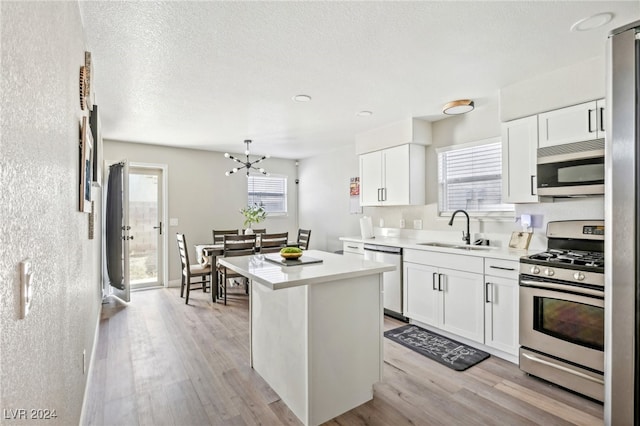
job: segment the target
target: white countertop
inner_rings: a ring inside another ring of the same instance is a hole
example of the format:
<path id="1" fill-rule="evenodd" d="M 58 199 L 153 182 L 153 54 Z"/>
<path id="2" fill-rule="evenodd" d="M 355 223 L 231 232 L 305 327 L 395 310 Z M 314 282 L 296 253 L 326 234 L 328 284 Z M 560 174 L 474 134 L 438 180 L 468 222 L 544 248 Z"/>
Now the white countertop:
<path id="1" fill-rule="evenodd" d="M 527 250 L 514 249 L 507 247 L 493 247 L 489 246 L 482 249 L 470 250 L 455 248 L 429 246 L 418 244 L 428 242 L 439 242 L 457 244 L 463 246 L 464 242 L 441 241 L 430 239 L 414 239 L 394 237 L 377 236 L 374 238 L 368 238 L 364 239 L 359 236 L 353 236 L 349 237 L 339 237 L 343 241 L 349 241 L 387 246 L 400 247 L 406 249 L 411 249 L 427 251 L 433 251 L 445 253 L 460 254 L 478 257 L 511 260 L 518 261 L 520 257 L 528 255 Z"/>
<path id="2" fill-rule="evenodd" d="M 303 256 L 322 259 L 322 263 L 316 263 L 292 266 L 279 265 L 265 259 L 263 255 L 258 255 L 224 258 L 219 258 L 219 263 L 234 271 L 274 290 L 305 285 L 315 284 L 381 273 L 394 270 L 395 265 L 365 260 L 356 260 L 340 255 L 317 250 L 306 250 Z"/>

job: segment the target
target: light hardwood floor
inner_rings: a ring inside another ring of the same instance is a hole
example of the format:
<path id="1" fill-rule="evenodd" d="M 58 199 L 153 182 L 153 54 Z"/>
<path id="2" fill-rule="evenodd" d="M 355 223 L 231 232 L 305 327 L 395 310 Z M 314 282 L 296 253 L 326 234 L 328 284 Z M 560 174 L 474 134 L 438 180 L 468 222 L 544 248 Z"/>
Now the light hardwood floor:
<path id="1" fill-rule="evenodd" d="M 189 307 L 179 296 L 179 288 L 133 292 L 131 304 L 126 308 L 114 303 L 104 305 L 87 401 L 85 420 L 88 425 L 297 425 L 301 424 L 275 393 L 249 366 L 249 334 L 248 295 L 231 295 L 227 306 L 211 303 L 210 293 L 192 292 Z M 493 356 L 464 372 L 456 372 L 384 338 L 384 377 L 382 382 L 374 385 L 374 399 L 330 421 L 330 425 L 602 425 L 603 411 L 601 405 L 524 374 L 513 364 Z M 385 318 L 385 329 L 395 328 L 403 323 Z"/>

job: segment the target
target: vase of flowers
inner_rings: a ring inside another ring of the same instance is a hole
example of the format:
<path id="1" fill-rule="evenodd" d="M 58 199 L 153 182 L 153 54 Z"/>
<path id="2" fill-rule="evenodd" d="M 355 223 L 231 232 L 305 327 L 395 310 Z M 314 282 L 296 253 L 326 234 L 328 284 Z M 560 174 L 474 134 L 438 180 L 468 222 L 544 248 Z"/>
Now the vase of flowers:
<path id="1" fill-rule="evenodd" d="M 244 219 L 245 234 L 253 234 L 253 231 L 251 227 L 253 224 L 257 224 L 261 222 L 266 219 L 267 214 L 263 206 L 256 204 L 252 206 L 248 206 L 240 210 L 241 214 L 244 216 L 245 220 Z"/>

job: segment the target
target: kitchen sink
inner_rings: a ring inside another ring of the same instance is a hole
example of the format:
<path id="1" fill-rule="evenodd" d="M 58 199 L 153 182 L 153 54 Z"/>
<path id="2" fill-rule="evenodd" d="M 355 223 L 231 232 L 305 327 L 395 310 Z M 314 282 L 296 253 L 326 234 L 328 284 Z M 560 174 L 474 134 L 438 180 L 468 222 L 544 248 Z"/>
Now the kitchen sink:
<path id="1" fill-rule="evenodd" d="M 466 245 L 457 244 L 453 243 L 431 242 L 424 242 L 422 243 L 417 243 L 417 245 L 436 247 L 449 248 L 466 250 L 470 251 L 477 250 L 483 251 L 492 250 L 497 247 L 486 246 Z"/>

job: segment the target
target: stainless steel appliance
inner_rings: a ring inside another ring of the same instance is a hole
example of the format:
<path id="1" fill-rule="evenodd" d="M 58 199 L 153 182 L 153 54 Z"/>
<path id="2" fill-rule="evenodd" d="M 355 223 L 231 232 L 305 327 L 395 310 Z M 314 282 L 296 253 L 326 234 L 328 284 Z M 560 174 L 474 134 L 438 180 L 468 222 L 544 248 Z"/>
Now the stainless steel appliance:
<path id="1" fill-rule="evenodd" d="M 605 312 L 606 338 L 605 393 L 604 416 L 606 425 L 638 425 L 640 421 L 639 359 L 640 355 L 639 314 L 640 292 L 637 284 L 640 273 L 640 224 L 639 207 L 640 169 L 640 108 L 638 95 L 640 88 L 640 20 L 613 31 L 607 43 L 608 76 L 606 101 L 608 125 L 606 135 L 606 164 L 607 175 L 605 199 L 605 221 L 607 229 L 605 248 L 607 254 L 605 284 Z"/>
<path id="2" fill-rule="evenodd" d="M 364 244 L 364 255 L 365 259 L 392 264 L 396 266 L 396 270 L 383 273 L 383 302 L 385 314 L 407 321 L 403 314 L 402 273 L 402 248 L 389 246 L 369 244 Z"/>
<path id="3" fill-rule="evenodd" d="M 604 162 L 604 138 L 587 141 L 539 148 L 537 152 L 537 178 L 538 194 L 542 196 L 570 196 L 603 194 L 605 173 Z"/>
<path id="4" fill-rule="evenodd" d="M 521 258 L 520 263 L 520 368 L 529 373 L 600 401 L 604 401 L 604 341 L 605 335 L 604 312 L 604 220 L 587 221 L 550 221 L 547 226 L 548 248 L 545 252 Z"/>

